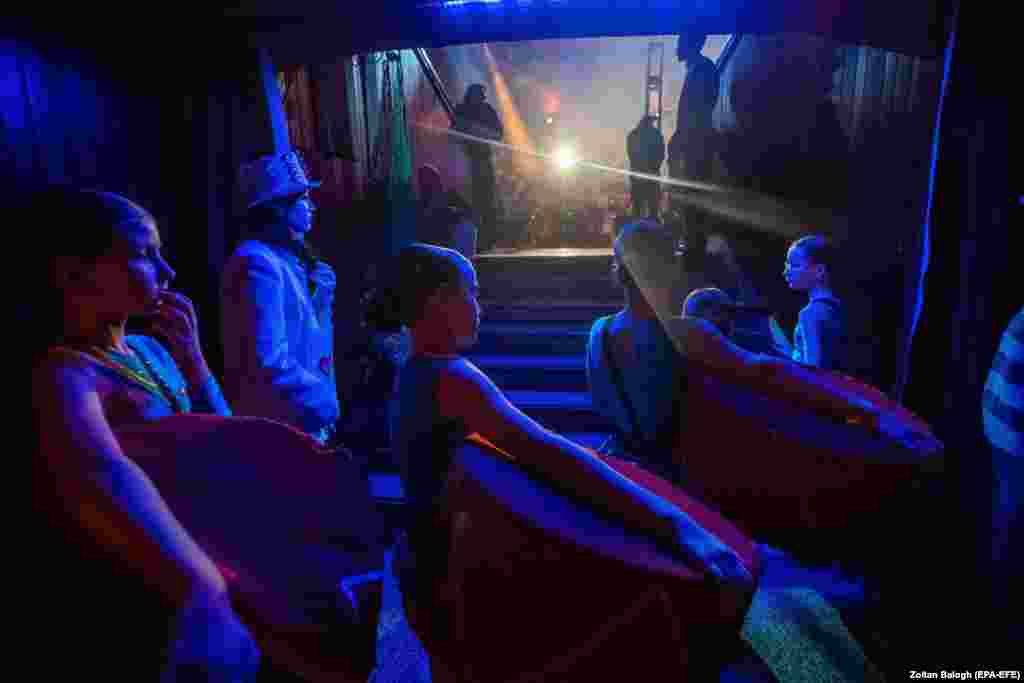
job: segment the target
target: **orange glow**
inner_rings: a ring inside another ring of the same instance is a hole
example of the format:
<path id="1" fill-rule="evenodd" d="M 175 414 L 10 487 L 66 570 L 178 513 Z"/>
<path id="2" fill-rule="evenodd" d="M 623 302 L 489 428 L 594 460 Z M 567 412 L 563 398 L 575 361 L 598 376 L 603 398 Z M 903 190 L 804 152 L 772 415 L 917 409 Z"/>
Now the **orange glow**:
<path id="1" fill-rule="evenodd" d="M 535 152 L 535 148 L 530 138 L 524 121 L 518 112 L 504 78 L 498 69 L 496 61 L 488 46 L 484 44 L 483 51 L 490 72 L 495 85 L 495 103 L 503 124 L 505 135 L 505 142 L 516 148 Z M 516 154 L 513 161 L 519 172 L 525 175 L 534 175 L 543 171 L 543 163 L 535 157 L 525 154 Z"/>

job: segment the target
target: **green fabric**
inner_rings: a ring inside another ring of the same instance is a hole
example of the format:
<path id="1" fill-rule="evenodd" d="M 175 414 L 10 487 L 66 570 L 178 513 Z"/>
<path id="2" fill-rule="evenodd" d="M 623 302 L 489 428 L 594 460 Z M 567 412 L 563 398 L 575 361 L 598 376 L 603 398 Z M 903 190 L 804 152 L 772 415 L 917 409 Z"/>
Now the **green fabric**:
<path id="1" fill-rule="evenodd" d="M 412 148 L 405 108 L 404 78 L 405 66 L 409 61 L 412 52 L 404 50 L 399 53 L 400 62 L 386 62 L 386 68 L 390 68 L 389 90 L 384 96 L 390 98 L 391 147 L 387 193 L 392 253 L 396 253 L 403 247 L 415 240 L 415 198 L 412 181 L 413 170 Z"/>
<path id="2" fill-rule="evenodd" d="M 742 635 L 781 683 L 852 683 L 885 681 L 884 677 L 868 659 L 859 644 L 843 623 L 839 613 L 816 591 L 804 588 L 790 588 L 778 590 L 760 590 L 756 593 L 742 630 Z"/>

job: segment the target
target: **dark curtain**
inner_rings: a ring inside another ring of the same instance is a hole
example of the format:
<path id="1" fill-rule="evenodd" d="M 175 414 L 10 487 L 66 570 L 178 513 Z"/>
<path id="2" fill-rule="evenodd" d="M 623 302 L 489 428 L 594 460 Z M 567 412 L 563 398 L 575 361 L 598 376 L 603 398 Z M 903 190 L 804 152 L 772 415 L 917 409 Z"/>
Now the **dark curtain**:
<path id="1" fill-rule="evenodd" d="M 997 647 L 1004 633 L 998 620 L 991 619 L 993 606 L 986 591 L 991 524 L 992 471 L 990 450 L 983 436 L 980 405 L 983 386 L 1001 334 L 1023 300 L 1020 273 L 1010 272 L 1017 255 L 1010 248 L 1011 228 L 1020 225 L 1019 176 L 1011 162 L 1021 112 L 999 62 L 1008 37 L 1000 29 L 1000 17 L 975 4 L 962 2 L 937 141 L 937 155 L 931 199 L 928 271 L 924 281 L 922 310 L 910 357 L 909 381 L 904 398 L 908 406 L 927 417 L 947 446 L 948 503 L 935 523 L 940 532 L 935 558 L 922 558 L 923 563 L 941 571 L 932 613 L 919 615 L 921 624 L 932 618 L 948 623 L 948 615 L 959 613 L 958 622 L 982 630 L 980 642 L 990 650 Z M 962 653 L 967 641 L 958 627 L 947 629 L 946 642 L 933 641 L 933 652 Z M 973 659 L 964 654 L 959 662 L 1010 662 L 990 656 Z"/>
<path id="2" fill-rule="evenodd" d="M 84 186 L 97 186 L 133 197 L 160 217 L 171 214 L 173 203 L 161 190 L 170 171 L 165 154 L 172 146 L 162 131 L 167 121 L 168 91 L 154 82 L 128 78 L 123 69 L 109 63 L 101 54 L 57 46 L 46 40 L 34 45 L 23 39 L 0 39 L 0 77 L 3 96 L 0 100 L 0 166 L 12 184 L 4 186 L 6 191 L 27 189 L 45 183 L 66 183 Z"/>
<path id="3" fill-rule="evenodd" d="M 6 228 L 17 247 L 6 250 L 14 280 L 7 292 L 17 316 L 7 324 L 17 331 L 14 342 L 26 344 L 26 357 L 48 344 L 56 330 L 47 324 L 54 299 L 44 266 L 48 252 L 69 232 L 85 226 L 53 223 L 44 212 L 20 212 L 20 199 L 48 183 L 101 188 L 126 195 L 150 210 L 162 225 L 168 245 L 174 242 L 180 223 L 179 205 L 171 191 L 179 167 L 173 149 L 181 142 L 167 126 L 174 114 L 166 81 L 153 72 L 143 79 L 132 75 L 129 68 L 98 50 L 75 48 L 51 35 L 21 33 L 0 38 L 0 192 Z M 64 680 L 87 676 L 89 671 L 125 669 L 143 681 L 157 678 L 158 651 L 166 640 L 166 623 L 159 617 L 169 608 L 158 595 L 146 590 L 139 574 L 118 570 L 107 554 L 93 549 L 83 536 L 77 535 L 60 513 L 60 501 L 55 500 L 52 476 L 30 450 L 28 533 L 32 548 L 17 583 L 25 588 L 31 623 L 45 624 L 54 637 L 27 658 L 39 675 Z M 29 415 L 30 443 L 36 440 L 34 416 Z M 59 642 L 60 656 L 54 657 L 53 642 Z M 118 595 L 115 610 L 110 596 Z"/>
<path id="4" fill-rule="evenodd" d="M 272 152 L 272 135 L 255 52 L 240 35 L 221 32 L 216 52 L 178 50 L 169 54 L 167 45 L 155 40 L 144 53 L 140 39 L 119 41 L 113 36 L 71 36 L 38 24 L 18 24 L 0 38 L 0 190 L 11 201 L 32 188 L 52 182 L 99 188 L 124 194 L 151 210 L 160 225 L 168 257 L 178 274 L 175 287 L 194 300 L 199 310 L 201 333 L 211 367 L 218 373 L 221 363 L 218 323 L 219 304 L 218 285 L 223 262 L 240 235 L 241 208 L 235 183 L 238 166 L 244 161 Z M 45 216 L 26 217 L 33 229 L 20 231 L 28 238 L 30 255 L 73 226 L 48 226 L 44 231 Z M 17 307 L 26 320 L 33 314 L 33 301 L 21 299 Z M 139 53 L 139 60 L 125 59 L 128 53 Z"/>
<path id="5" fill-rule="evenodd" d="M 180 143 L 166 129 L 172 113 L 168 91 L 150 80 L 132 78 L 126 69 L 97 51 L 65 46 L 51 36 L 0 37 L 0 192 L 21 261 L 20 287 L 14 290 L 14 306 L 29 348 L 45 344 L 54 331 L 42 323 L 52 302 L 48 294 L 51 285 L 44 277 L 44 258 L 51 246 L 78 225 L 53 225 L 45 216 L 19 212 L 20 201 L 32 191 L 51 183 L 103 189 L 124 194 L 150 210 L 162 227 L 166 242 L 174 243 L 179 205 L 167 190 L 176 172 L 176 161 L 171 152 Z"/>
<path id="6" fill-rule="evenodd" d="M 241 41 L 225 40 L 216 60 L 200 65 L 184 88 L 188 117 L 184 124 L 190 172 L 181 176 L 181 191 L 187 195 L 191 218 L 187 236 L 181 239 L 176 263 L 188 268 L 187 278 L 191 282 L 196 301 L 202 303 L 204 324 L 202 329 L 204 345 L 211 368 L 218 374 L 223 365 L 219 328 L 220 297 L 219 290 L 220 276 L 227 258 L 242 236 L 245 209 L 237 185 L 237 173 L 241 164 L 274 151 L 269 111 L 263 94 L 256 52 Z"/>

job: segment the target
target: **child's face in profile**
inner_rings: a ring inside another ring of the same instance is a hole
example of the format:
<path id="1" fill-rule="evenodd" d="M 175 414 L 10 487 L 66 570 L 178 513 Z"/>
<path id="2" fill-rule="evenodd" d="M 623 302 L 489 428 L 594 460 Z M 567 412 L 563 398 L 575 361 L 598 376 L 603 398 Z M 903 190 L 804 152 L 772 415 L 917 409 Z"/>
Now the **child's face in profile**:
<path id="1" fill-rule="evenodd" d="M 783 275 L 789 287 L 796 291 L 807 291 L 821 284 L 824 267 L 809 259 L 804 249 L 794 245 L 788 250 Z"/>

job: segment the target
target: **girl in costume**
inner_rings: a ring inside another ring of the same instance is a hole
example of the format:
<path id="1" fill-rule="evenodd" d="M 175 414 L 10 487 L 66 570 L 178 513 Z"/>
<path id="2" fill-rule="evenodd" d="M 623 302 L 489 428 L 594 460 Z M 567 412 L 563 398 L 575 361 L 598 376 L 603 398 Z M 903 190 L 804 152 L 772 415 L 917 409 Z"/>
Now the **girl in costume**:
<path id="1" fill-rule="evenodd" d="M 238 413 L 289 423 L 325 443 L 334 443 L 340 409 L 334 364 L 333 305 L 336 277 L 332 268 L 315 257 L 307 238 L 313 227 L 315 207 L 309 193 L 321 183 L 309 179 L 296 150 L 284 154 L 265 156 L 242 166 L 238 180 L 248 208 L 246 237 L 231 254 L 223 272 L 221 324 L 225 388 L 232 404 Z"/>
<path id="2" fill-rule="evenodd" d="M 244 681 L 258 670 L 259 653 L 253 639 L 232 610 L 223 574 L 176 519 L 147 475 L 123 452 L 113 430 L 192 410 L 229 416 L 230 411 L 201 351 L 195 307 L 182 295 L 167 289 L 175 274 L 161 254 L 161 239 L 153 216 L 123 196 L 102 192 L 59 190 L 41 196 L 36 210 L 67 230 L 47 247 L 52 254 L 48 274 L 60 316 L 33 368 L 33 395 L 46 497 L 57 495 L 49 509 L 66 510 L 74 530 L 87 533 L 94 563 L 78 563 L 68 597 L 56 599 L 68 625 L 78 615 L 92 619 L 98 611 L 113 609 L 123 629 L 113 632 L 85 623 L 65 642 L 81 648 L 75 659 L 78 673 L 93 666 L 107 677 L 155 681 L 161 668 L 167 680 L 204 670 L 210 681 Z M 160 339 L 126 334 L 126 322 L 133 316 L 144 316 Z M 91 572 L 102 564 L 122 573 Z M 67 574 L 51 588 L 67 584 Z M 65 534 L 60 546 L 71 546 Z"/>
<path id="3" fill-rule="evenodd" d="M 794 330 L 792 356 L 795 361 L 834 371 L 849 372 L 847 348 L 845 315 L 840 301 L 833 292 L 831 282 L 836 257 L 834 248 L 824 236 L 812 235 L 796 240 L 789 248 L 783 275 L 790 288 L 807 294 L 808 302 L 799 313 L 798 322 Z"/>

